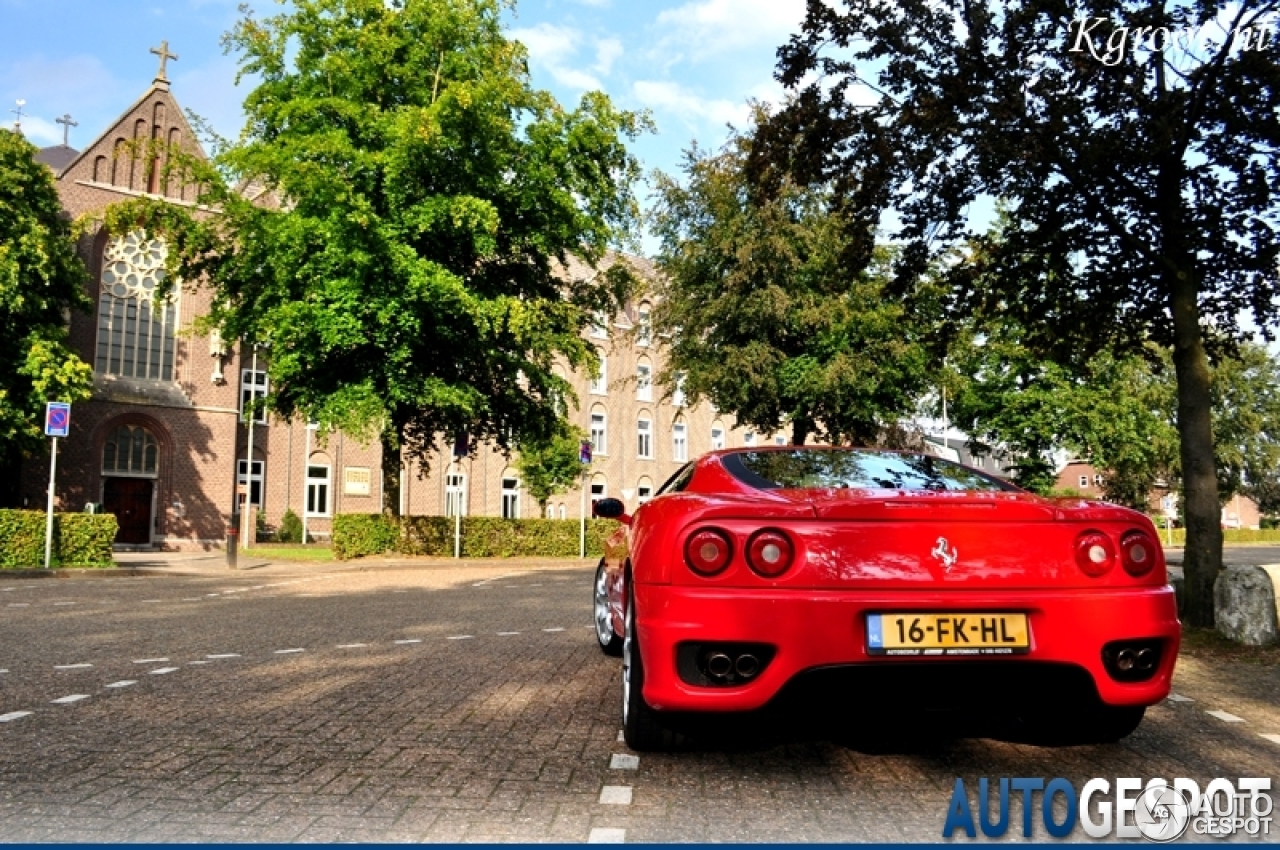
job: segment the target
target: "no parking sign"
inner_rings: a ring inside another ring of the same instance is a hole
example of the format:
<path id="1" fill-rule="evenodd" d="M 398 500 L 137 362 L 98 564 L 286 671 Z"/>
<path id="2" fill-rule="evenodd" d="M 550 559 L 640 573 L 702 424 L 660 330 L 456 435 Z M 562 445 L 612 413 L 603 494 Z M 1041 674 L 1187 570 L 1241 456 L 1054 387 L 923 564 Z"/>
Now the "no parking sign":
<path id="1" fill-rule="evenodd" d="M 45 422 L 45 435 L 51 437 L 67 437 L 69 432 L 70 404 L 61 402 L 47 402 Z"/>

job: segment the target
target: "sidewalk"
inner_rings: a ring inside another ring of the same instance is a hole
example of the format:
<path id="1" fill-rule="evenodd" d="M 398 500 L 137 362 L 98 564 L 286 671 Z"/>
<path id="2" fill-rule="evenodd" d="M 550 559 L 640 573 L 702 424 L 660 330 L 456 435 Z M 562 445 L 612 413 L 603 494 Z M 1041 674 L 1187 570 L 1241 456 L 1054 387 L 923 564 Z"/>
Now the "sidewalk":
<path id="1" fill-rule="evenodd" d="M 226 576 L 246 572 L 263 575 L 284 576 L 322 572 L 354 572 L 414 569 L 499 568 L 526 569 L 588 568 L 598 564 L 598 557 L 579 558 L 510 558 L 386 557 L 368 557 L 344 561 L 328 561 L 270 560 L 269 550 L 261 550 L 264 557 L 260 557 L 252 549 L 239 551 L 235 570 L 227 566 L 225 552 L 114 552 L 115 567 L 12 570 L 0 570 L 0 578 L 56 577 L 61 578 L 99 578 L 154 575 L 197 576 Z"/>

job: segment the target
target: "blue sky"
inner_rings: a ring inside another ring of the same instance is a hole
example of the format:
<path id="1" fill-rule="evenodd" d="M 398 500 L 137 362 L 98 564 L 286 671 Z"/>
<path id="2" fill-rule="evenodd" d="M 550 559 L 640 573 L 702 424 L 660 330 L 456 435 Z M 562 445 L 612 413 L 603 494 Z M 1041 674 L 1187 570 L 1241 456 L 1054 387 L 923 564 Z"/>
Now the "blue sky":
<path id="1" fill-rule="evenodd" d="M 725 139 L 727 124 L 744 125 L 748 98 L 778 101 L 782 89 L 773 79 L 775 52 L 802 21 L 804 0 L 523 0 L 507 18 L 510 33 L 529 47 L 534 85 L 552 91 L 562 103 L 573 104 L 585 90 L 602 89 L 622 108 L 650 110 L 659 130 L 633 147 L 647 169 L 678 170 L 681 154 L 695 138 L 703 148 L 715 148 Z M 246 89 L 234 86 L 236 59 L 222 54 L 219 38 L 237 20 L 239 0 L 171 0 L 161 3 L 70 0 L 0 0 L 0 118 L 11 123 L 16 99 L 25 99 L 23 131 L 35 144 L 60 143 L 63 129 L 54 119 L 69 112 L 78 125 L 70 130 L 70 145 L 82 150 L 147 88 L 156 73 L 157 58 L 148 51 L 165 39 L 179 58 L 168 66 L 174 94 L 182 105 L 209 119 L 221 135 L 235 137 L 241 126 L 240 104 Z M 276 3 L 250 0 L 259 15 L 273 13 Z"/>

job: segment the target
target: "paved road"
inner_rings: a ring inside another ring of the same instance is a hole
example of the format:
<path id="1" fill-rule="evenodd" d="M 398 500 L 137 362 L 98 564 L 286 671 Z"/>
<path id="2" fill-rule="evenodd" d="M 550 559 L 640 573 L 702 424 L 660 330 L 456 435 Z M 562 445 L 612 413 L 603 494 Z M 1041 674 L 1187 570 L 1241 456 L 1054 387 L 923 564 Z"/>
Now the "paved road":
<path id="1" fill-rule="evenodd" d="M 356 572 L 328 566 L 102 580 L 0 579 L 0 776 L 0 841 L 803 841 L 938 840 L 957 776 L 976 789 L 978 777 L 1069 777 L 1078 790 L 1089 777 L 1189 776 L 1204 784 L 1214 777 L 1277 776 L 1280 766 L 1280 670 L 1275 653 L 1236 654 L 1210 647 L 1184 657 L 1175 687 L 1181 700 L 1154 707 L 1138 732 L 1120 745 L 1047 749 L 989 739 L 876 741 L 877 747 L 851 748 L 800 730 L 751 742 L 708 742 L 681 753 L 635 756 L 618 740 L 620 669 L 596 649 L 589 623 L 590 570 L 482 565 Z"/>

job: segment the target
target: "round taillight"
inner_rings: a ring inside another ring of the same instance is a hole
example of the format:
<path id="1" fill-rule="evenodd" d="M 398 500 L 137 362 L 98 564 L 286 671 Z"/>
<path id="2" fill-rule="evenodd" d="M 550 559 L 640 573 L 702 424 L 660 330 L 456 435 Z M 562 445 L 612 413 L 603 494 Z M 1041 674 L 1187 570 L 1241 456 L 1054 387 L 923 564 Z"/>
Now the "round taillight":
<path id="1" fill-rule="evenodd" d="M 1144 533 L 1138 531 L 1134 531 L 1123 535 L 1120 546 L 1122 566 L 1126 572 L 1135 577 L 1141 577 L 1151 571 L 1156 561 L 1154 545 L 1150 538 Z"/>
<path id="2" fill-rule="evenodd" d="M 746 560 L 751 569 L 759 575 L 769 578 L 777 577 L 789 568 L 794 558 L 794 547 L 787 535 L 777 530 L 767 529 L 756 532 L 748 541 L 746 551 Z"/>
<path id="3" fill-rule="evenodd" d="M 1076 561 L 1081 570 L 1092 577 L 1098 577 L 1111 570 L 1115 560 L 1115 549 L 1109 537 L 1098 531 L 1086 531 L 1078 537 L 1075 546 L 1075 555 Z"/>
<path id="4" fill-rule="evenodd" d="M 722 572 L 730 563 L 732 556 L 732 544 L 727 535 L 717 529 L 702 529 L 690 536 L 685 547 L 685 555 L 687 564 L 694 572 L 704 576 L 711 576 Z"/>

